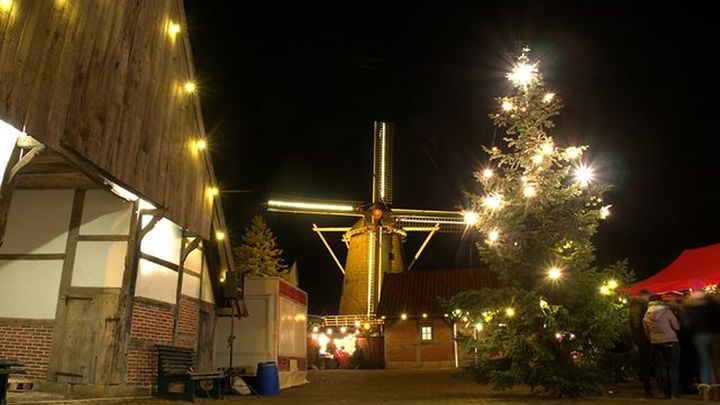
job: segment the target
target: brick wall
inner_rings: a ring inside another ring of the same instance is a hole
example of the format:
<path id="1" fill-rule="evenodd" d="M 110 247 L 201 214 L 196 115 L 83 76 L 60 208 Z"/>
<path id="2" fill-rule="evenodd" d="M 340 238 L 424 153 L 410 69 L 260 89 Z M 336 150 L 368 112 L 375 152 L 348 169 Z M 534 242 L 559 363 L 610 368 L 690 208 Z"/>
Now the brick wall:
<path id="1" fill-rule="evenodd" d="M 154 345 L 159 344 L 171 345 L 172 341 L 173 313 L 174 305 L 136 297 L 133 310 L 131 333 L 131 342 L 128 354 L 127 384 L 147 386 L 155 384 L 157 372 L 157 352 Z"/>
<path id="2" fill-rule="evenodd" d="M 385 346 L 386 358 L 388 362 L 417 362 L 417 346 L 419 339 L 418 323 L 414 320 L 409 319 L 407 320 L 399 320 L 392 324 L 387 326 L 385 332 Z"/>
<path id="3" fill-rule="evenodd" d="M 400 320 L 386 327 L 385 336 L 385 345 L 386 357 L 388 365 L 403 363 L 408 366 L 414 365 L 419 367 L 431 365 L 439 365 L 454 361 L 454 344 L 451 327 L 441 319 L 433 319 L 421 320 L 409 319 L 404 321 Z M 432 341 L 421 341 L 420 335 L 422 326 L 432 326 Z"/>
<path id="4" fill-rule="evenodd" d="M 178 322 L 178 335 L 177 346 L 196 349 L 197 345 L 198 326 L 199 318 L 199 306 L 197 302 L 183 297 L 180 302 L 180 306 Z"/>
<path id="5" fill-rule="evenodd" d="M 0 358 L 17 360 L 24 364 L 24 368 L 30 377 L 40 379 L 47 379 L 50 350 L 52 342 L 53 328 L 52 324 L 30 320 L 26 321 L 17 320 L 7 321 L 0 320 Z"/>
<path id="6" fill-rule="evenodd" d="M 441 362 L 454 361 L 454 341 L 452 333 L 452 327 L 441 320 L 434 320 L 431 326 L 433 327 L 432 332 L 432 342 L 422 342 L 420 346 L 420 354 L 422 362 Z"/>

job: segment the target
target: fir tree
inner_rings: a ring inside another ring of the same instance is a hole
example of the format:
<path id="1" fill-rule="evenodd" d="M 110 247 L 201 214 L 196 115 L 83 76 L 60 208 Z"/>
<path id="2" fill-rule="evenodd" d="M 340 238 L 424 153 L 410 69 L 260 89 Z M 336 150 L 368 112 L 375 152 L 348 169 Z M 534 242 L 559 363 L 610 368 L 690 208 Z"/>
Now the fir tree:
<path id="1" fill-rule="evenodd" d="M 250 226 L 245 232 L 242 238 L 242 243 L 233 249 L 236 260 L 236 264 L 241 272 L 254 276 L 264 275 L 273 276 L 281 276 L 287 267 L 284 263 L 282 257 L 282 250 L 277 247 L 276 240 L 271 230 L 263 217 L 258 215 L 253 218 Z"/>
<path id="2" fill-rule="evenodd" d="M 489 115 L 494 124 L 505 133 L 502 144 L 484 149 L 489 156 L 488 166 L 475 175 L 482 192 L 470 196 L 471 209 L 478 221 L 474 225 L 484 239 L 478 246 L 481 257 L 508 287 L 500 289 L 465 292 L 451 299 L 448 304 L 455 320 L 471 331 L 461 340 L 477 354 L 473 368 L 478 379 L 502 389 L 518 385 L 537 386 L 556 396 L 574 396 L 597 392 L 599 384 L 611 376 L 607 361 L 626 327 L 625 297 L 620 292 L 631 276 L 624 261 L 603 270 L 595 267 L 595 249 L 591 239 L 596 232 L 600 221 L 608 216 L 610 206 L 604 203 L 604 194 L 610 186 L 598 180 L 585 158 L 587 146 L 559 146 L 548 132 L 555 126 L 552 120 L 562 108 L 561 99 L 546 89 L 536 63 L 530 63 L 525 49 L 508 77 L 512 85 L 509 95 L 497 98 L 499 112 Z"/>

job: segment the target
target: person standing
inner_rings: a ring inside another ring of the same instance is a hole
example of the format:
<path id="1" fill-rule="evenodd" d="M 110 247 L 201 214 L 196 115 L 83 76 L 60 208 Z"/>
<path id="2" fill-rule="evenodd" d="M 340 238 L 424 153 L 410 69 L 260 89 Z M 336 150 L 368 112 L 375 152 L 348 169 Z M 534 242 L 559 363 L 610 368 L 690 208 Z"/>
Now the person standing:
<path id="1" fill-rule="evenodd" d="M 637 349 L 634 360 L 636 370 L 639 378 L 643 385 L 646 398 L 654 398 L 651 382 L 651 378 L 653 374 L 652 348 L 644 329 L 643 319 L 648 307 L 648 299 L 650 295 L 649 291 L 643 289 L 637 297 L 631 298 L 629 306 L 629 321 L 632 340 Z"/>
<path id="2" fill-rule="evenodd" d="M 648 309 L 643 319 L 644 329 L 652 347 L 656 375 L 660 389 L 664 392 L 666 398 L 677 399 L 678 395 L 679 365 L 680 349 L 676 332 L 681 328 L 678 319 L 670 309 L 662 300 L 660 295 L 655 294 L 649 297 Z"/>
<path id="3" fill-rule="evenodd" d="M 713 384 L 713 374 L 717 374 L 717 370 L 716 365 L 713 365 L 711 348 L 713 340 L 717 338 L 720 333 L 720 310 L 717 303 L 709 297 L 703 291 L 701 287 L 692 291 L 685 306 L 688 319 L 693 334 L 695 346 L 700 364 L 699 371 L 699 382 L 702 384 Z"/>

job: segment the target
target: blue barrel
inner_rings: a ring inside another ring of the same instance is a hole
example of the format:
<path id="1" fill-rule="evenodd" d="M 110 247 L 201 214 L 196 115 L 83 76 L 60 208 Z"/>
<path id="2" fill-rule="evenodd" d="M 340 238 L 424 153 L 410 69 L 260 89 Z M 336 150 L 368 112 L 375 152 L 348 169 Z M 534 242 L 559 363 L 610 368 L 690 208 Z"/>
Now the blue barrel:
<path id="1" fill-rule="evenodd" d="M 277 366 L 275 362 L 263 362 L 257 364 L 257 384 L 256 391 L 261 395 L 275 395 L 279 394 L 279 379 Z"/>

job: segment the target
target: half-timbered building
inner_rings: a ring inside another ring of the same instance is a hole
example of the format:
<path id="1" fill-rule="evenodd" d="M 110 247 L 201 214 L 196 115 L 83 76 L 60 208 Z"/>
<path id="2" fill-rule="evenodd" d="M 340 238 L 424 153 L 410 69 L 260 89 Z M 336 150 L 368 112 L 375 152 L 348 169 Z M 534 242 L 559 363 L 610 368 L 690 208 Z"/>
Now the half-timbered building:
<path id="1" fill-rule="evenodd" d="M 197 85 L 182 1 L 1 0 L 0 4 L 0 172 L 2 176 L 0 216 L 0 358 L 18 359 L 32 378 L 53 383 L 128 387 L 153 385 L 156 371 L 156 343 L 197 349 L 200 367 L 212 367 L 216 298 L 224 271 L 233 268 L 231 249 L 225 234 L 225 225 L 198 98 L 203 86 Z"/>

